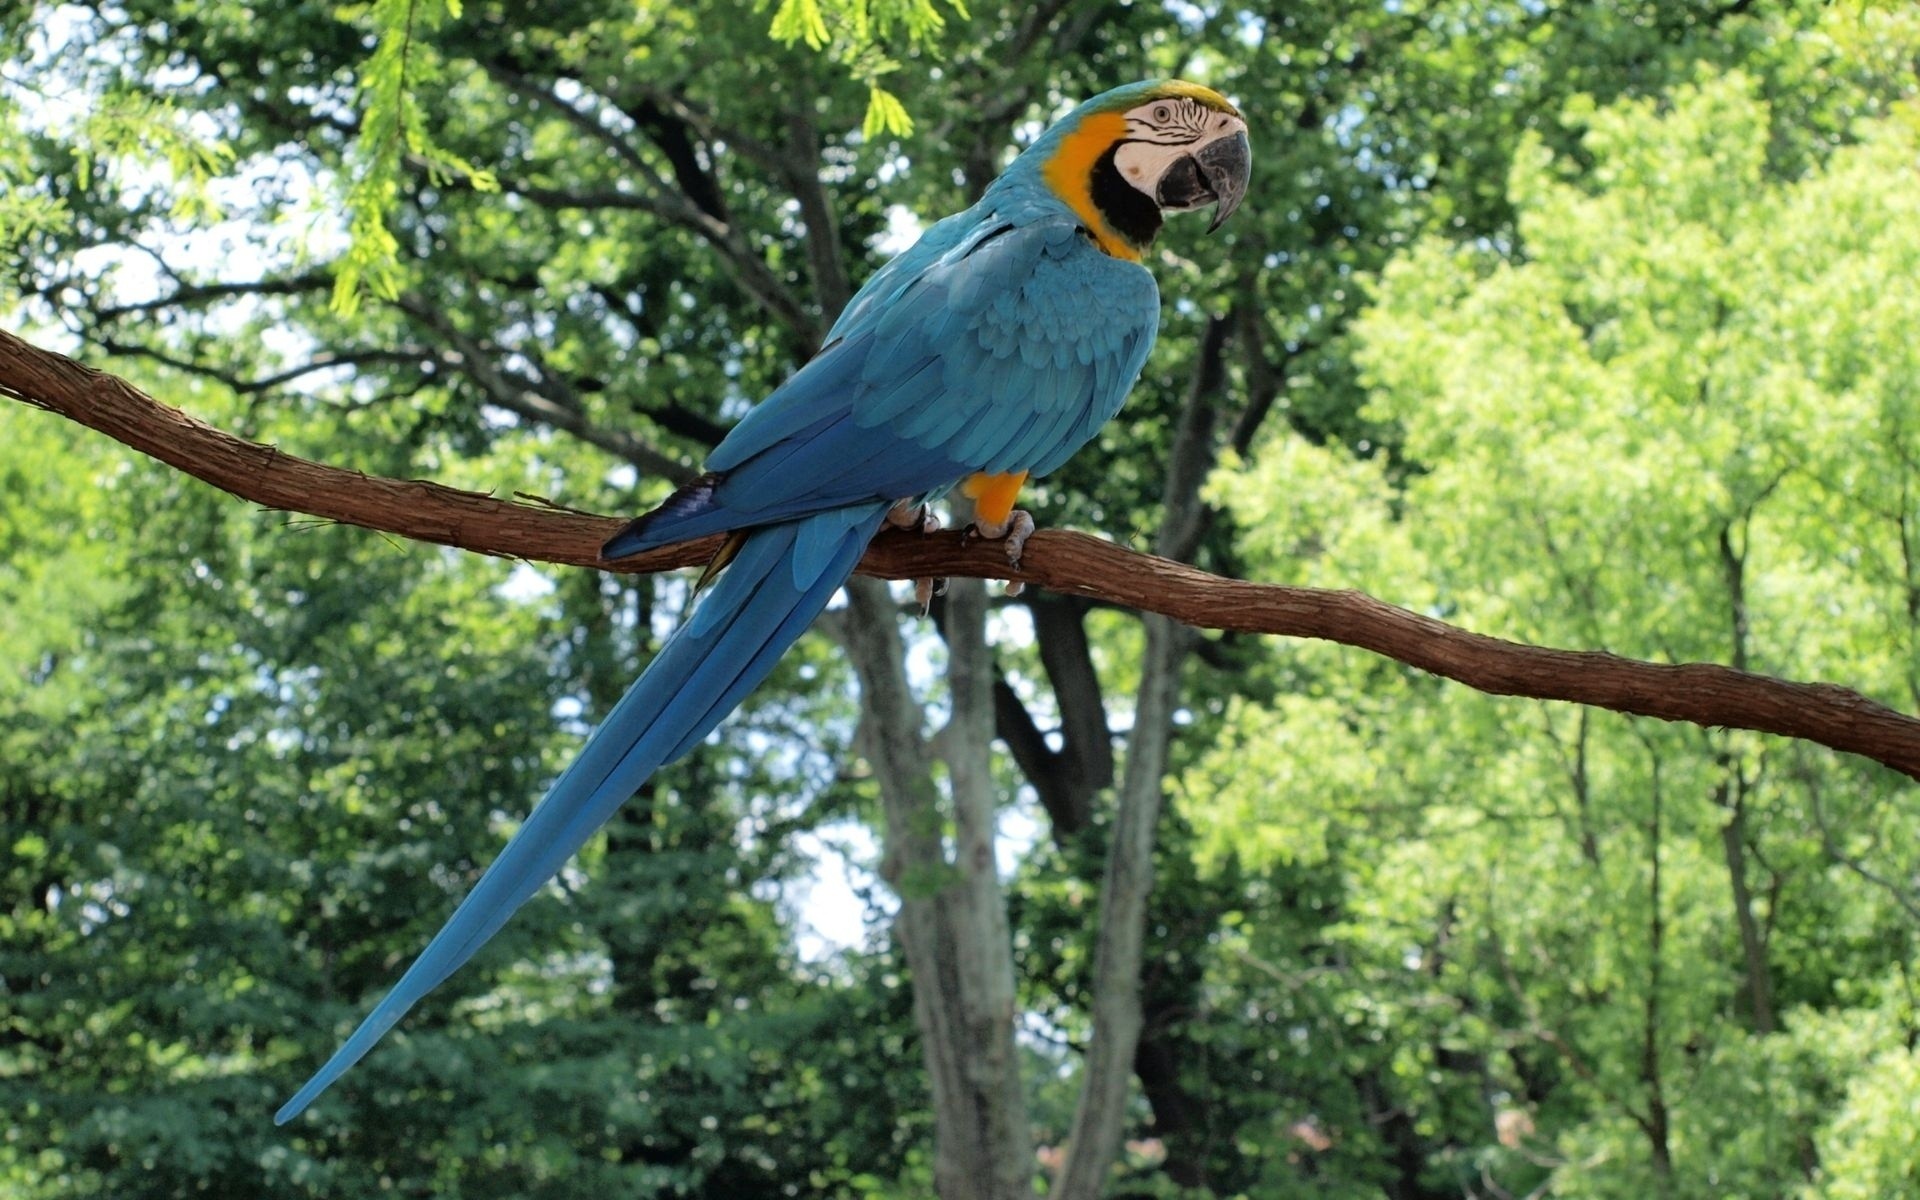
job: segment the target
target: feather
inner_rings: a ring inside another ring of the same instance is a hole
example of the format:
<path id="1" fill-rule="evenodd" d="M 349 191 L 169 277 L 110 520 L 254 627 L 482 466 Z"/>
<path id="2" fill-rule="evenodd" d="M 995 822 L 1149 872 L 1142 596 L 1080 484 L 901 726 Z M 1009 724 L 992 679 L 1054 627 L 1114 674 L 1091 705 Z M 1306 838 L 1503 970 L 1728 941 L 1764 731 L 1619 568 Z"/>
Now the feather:
<path id="1" fill-rule="evenodd" d="M 358 1060 L 423 997 L 472 956 L 571 857 L 656 768 L 688 751 L 768 673 L 780 654 L 801 634 L 848 576 L 885 515 L 886 505 L 870 505 L 861 510 L 830 513 L 803 522 L 769 527 L 750 535 L 722 580 L 701 601 L 696 616 L 672 636 L 443 927 L 392 990 L 318 1072 L 274 1117 L 279 1125 L 293 1119 Z M 795 587 L 789 567 L 793 548 L 803 536 L 832 543 L 808 587 Z"/>

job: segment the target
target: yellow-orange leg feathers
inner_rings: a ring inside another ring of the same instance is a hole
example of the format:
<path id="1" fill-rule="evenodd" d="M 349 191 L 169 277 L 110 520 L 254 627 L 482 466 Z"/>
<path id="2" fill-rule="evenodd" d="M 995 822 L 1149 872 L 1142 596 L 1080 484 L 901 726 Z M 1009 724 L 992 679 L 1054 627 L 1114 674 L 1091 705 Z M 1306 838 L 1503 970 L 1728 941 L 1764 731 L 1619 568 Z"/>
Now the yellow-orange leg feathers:
<path id="1" fill-rule="evenodd" d="M 1020 472 L 1005 474 L 974 474 L 961 483 L 961 492 L 975 502 L 974 528 L 981 536 L 991 539 L 1005 539 L 1008 564 L 1018 567 L 1026 540 L 1036 528 L 1030 514 L 1012 507 L 1029 473 Z M 1024 583 L 1016 580 L 1007 582 L 1006 595 L 1017 596 L 1024 588 Z"/>
<path id="2" fill-rule="evenodd" d="M 975 504 L 975 522 L 985 536 L 992 537 L 1004 536 L 1005 528 L 1020 490 L 1028 476 L 1027 471 L 1007 474 L 974 474 L 962 482 L 960 491 Z"/>

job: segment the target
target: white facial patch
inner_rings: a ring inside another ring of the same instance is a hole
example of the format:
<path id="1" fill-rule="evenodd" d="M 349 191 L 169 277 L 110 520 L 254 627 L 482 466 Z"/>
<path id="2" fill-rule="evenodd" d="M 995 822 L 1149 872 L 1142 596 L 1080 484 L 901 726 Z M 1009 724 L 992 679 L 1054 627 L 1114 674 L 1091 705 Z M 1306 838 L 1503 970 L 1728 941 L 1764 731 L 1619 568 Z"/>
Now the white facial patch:
<path id="1" fill-rule="evenodd" d="M 1115 150 L 1114 162 L 1122 177 L 1129 183 L 1150 197 L 1155 196 L 1159 180 L 1173 163 L 1191 152 L 1189 144 L 1162 144 L 1137 141 L 1128 141 Z"/>
<path id="2" fill-rule="evenodd" d="M 1128 137 L 1115 151 L 1114 162 L 1123 179 L 1143 193 L 1157 199 L 1159 184 L 1166 171 L 1176 162 L 1219 139 L 1247 129 L 1244 121 L 1228 113 L 1218 112 L 1188 97 L 1160 99 L 1127 111 Z"/>

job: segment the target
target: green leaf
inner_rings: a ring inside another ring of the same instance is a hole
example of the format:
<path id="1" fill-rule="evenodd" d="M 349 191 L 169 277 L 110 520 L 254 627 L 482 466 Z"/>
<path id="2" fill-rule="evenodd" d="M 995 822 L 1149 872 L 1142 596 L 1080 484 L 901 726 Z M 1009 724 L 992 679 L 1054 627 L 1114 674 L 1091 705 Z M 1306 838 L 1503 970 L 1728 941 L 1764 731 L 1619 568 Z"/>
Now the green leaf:
<path id="1" fill-rule="evenodd" d="M 803 41 L 813 50 L 821 50 L 829 44 L 830 36 L 818 0 L 783 0 L 773 19 L 770 33 L 775 39 L 790 45 L 797 41 Z"/>
<path id="2" fill-rule="evenodd" d="M 913 129 L 913 123 L 900 101 L 890 92 L 876 85 L 870 88 L 870 101 L 863 125 L 863 135 L 870 140 L 885 134 L 904 136 L 910 135 Z"/>

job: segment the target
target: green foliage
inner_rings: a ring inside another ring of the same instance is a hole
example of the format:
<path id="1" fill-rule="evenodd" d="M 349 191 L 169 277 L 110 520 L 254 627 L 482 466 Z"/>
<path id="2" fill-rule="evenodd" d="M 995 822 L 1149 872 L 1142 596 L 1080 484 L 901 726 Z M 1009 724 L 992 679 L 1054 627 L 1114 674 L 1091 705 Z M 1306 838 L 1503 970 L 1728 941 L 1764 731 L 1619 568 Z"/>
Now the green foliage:
<path id="1" fill-rule="evenodd" d="M 68 214 L 59 199 L 35 191 L 29 186 L 34 175 L 34 160 L 21 125 L 20 112 L 10 96 L 0 92 L 0 244 L 28 246 L 42 236 L 58 234 L 67 228 Z M 10 279 L 0 285 L 0 307 L 10 307 L 18 301 Z"/>
<path id="2" fill-rule="evenodd" d="M 1220 436 L 1246 434 L 1200 557 L 1240 576 L 1355 587 L 1502 636 L 1840 680 L 1907 708 L 1919 703 L 1914 562 L 1915 10 L 1902 4 L 1333 0 L 1266 13 L 1223 6 L 637 2 L 244 6 L 224 0 L 124 0 L 0 17 L 18 52 L 0 78 L 0 225 L 8 304 L 197 416 L 330 462 L 611 512 L 643 508 L 817 343 L 837 296 L 816 252 L 837 245 L 856 284 L 899 227 L 962 207 L 1037 121 L 1115 82 L 1177 73 L 1219 85 L 1254 117 L 1257 192 L 1217 238 L 1176 222 L 1162 244 L 1163 340 L 1122 422 L 1029 497 L 1041 518 L 1141 543 L 1158 524 L 1170 433 L 1209 317 L 1235 313 Z M 797 832 L 875 815 L 846 664 L 825 639 L 806 640 L 733 723 L 634 802 L 562 879 L 299 1125 L 274 1131 L 267 1114 L 392 980 L 675 618 L 685 586 L 518 568 L 256 512 L 38 413 L 0 412 L 0 1034 L 0 1191 L 10 1195 L 927 1195 L 931 1115 L 903 966 L 885 949 L 800 962 L 785 889 L 812 869 Z M 1173 1065 L 1143 1095 L 1117 1192 L 1237 1195 L 1876 1196 L 1912 1191 L 1916 818 L 1900 780 L 1807 747 L 1477 696 L 1349 650 L 1220 638 L 1187 670 L 1142 987 L 1155 1048 Z M 1109 800 L 1079 833 L 1026 855 L 1012 900 L 1034 1124 L 1050 1157 L 1072 1120 Z M 1126 612 L 1092 611 L 1089 652 L 1116 731 L 1140 680 L 1140 625 Z M 1065 724 L 1039 655 L 1010 616 L 999 664 L 1045 734 Z M 1738 847 L 1773 1016 L 1763 1031 L 1729 849 Z M 1244 400 L 1270 386 L 1273 417 L 1256 430 Z M 1040 820 L 1003 759 L 1012 808 Z"/>
<path id="3" fill-rule="evenodd" d="M 1714 659 L 1799 678 L 1842 677 L 1895 703 L 1914 703 L 1910 506 L 1916 483 L 1912 272 L 1920 263 L 1920 212 L 1900 169 L 1920 148 L 1907 106 L 1863 122 L 1804 176 L 1782 179 L 1768 160 L 1784 139 L 1750 79 L 1735 73 L 1678 88 L 1664 100 L 1570 107 L 1587 129 L 1576 160 L 1523 141 L 1510 179 L 1520 238 L 1512 250 L 1428 238 L 1385 270 L 1356 334 L 1375 424 L 1392 429 L 1409 469 L 1295 438 L 1278 441 L 1217 489 L 1248 529 L 1247 551 L 1275 577 L 1353 587 L 1502 636 L 1670 660 Z M 1429 1170 L 1566 1196 L 1901 1194 L 1881 1164 L 1913 1161 L 1904 1134 L 1870 1124 L 1839 1095 L 1887 1087 L 1909 1061 L 1910 1014 L 1841 1039 L 1860 986 L 1896 988 L 1916 962 L 1910 881 L 1920 826 L 1887 773 L 1741 735 L 1677 729 L 1472 695 L 1347 651 L 1304 647 L 1277 663 L 1291 693 L 1272 706 L 1231 705 L 1223 739 L 1186 774 L 1193 811 L 1206 813 L 1208 857 L 1277 874 L 1333 873 L 1337 918 L 1307 935 L 1331 976 L 1302 985 L 1327 999 L 1301 1044 L 1387 1058 L 1393 1103 L 1423 1140 L 1451 1144 Z M 1245 944 L 1261 962 L 1299 958 L 1298 933 L 1256 923 Z M 1743 957 L 1742 905 L 1763 931 L 1759 962 Z M 1848 875 L 1828 855 L 1836 842 L 1854 847 Z"/>
<path id="4" fill-rule="evenodd" d="M 814 51 L 830 51 L 831 58 L 868 89 L 869 101 L 861 132 L 868 141 L 889 134 L 903 138 L 913 133 L 914 123 L 901 99 L 881 85 L 880 79 L 899 70 L 901 64 L 885 52 L 885 44 L 898 31 L 904 35 L 909 50 L 919 53 L 932 52 L 947 22 L 935 0 L 778 0 L 769 30 L 771 37 L 789 46 L 801 41 Z M 962 0 L 946 0 L 946 7 L 963 20 L 970 16 Z"/>
<path id="5" fill-rule="evenodd" d="M 1920 1115 L 1916 1110 L 1916 1097 L 1920 1097 L 1920 1058 L 1912 1049 L 1887 1051 L 1874 1058 L 1847 1089 L 1843 1108 L 1827 1125 L 1821 1148 L 1824 1178 L 1810 1194 L 1833 1200 L 1865 1200 L 1869 1198 L 1913 1194 L 1920 1189 Z"/>
<path id="6" fill-rule="evenodd" d="M 234 153 L 224 141 L 192 131 L 185 115 L 170 101 L 133 90 L 104 95 L 86 116 L 76 134 L 76 181 L 81 190 L 89 187 L 97 162 L 108 162 L 123 170 L 165 166 L 168 172 L 168 187 L 175 200 L 167 215 L 182 222 L 216 221 L 222 213 L 208 193 L 209 183 L 233 163 Z"/>
<path id="7" fill-rule="evenodd" d="M 26 1156 L 0 1161 L 6 1192 L 25 1197 L 214 1191 L 292 1195 L 366 1194 L 393 1180 L 443 1195 L 577 1195 L 582 1187 L 642 1195 L 770 1188 L 794 1169 L 836 1179 L 893 1137 L 891 1117 L 849 1110 L 842 1100 L 915 1084 L 898 991 L 860 982 L 886 965 L 851 959 L 839 978 L 796 970 L 772 908 L 728 880 L 777 878 L 782 869 L 732 845 L 740 813 L 707 756 L 689 762 L 582 864 L 607 886 L 538 900 L 495 951 L 412 1021 L 353 1093 L 333 1098 L 301 1129 L 276 1132 L 267 1115 L 355 1019 L 499 844 L 507 825 L 578 741 L 550 718 L 605 654 L 629 672 L 632 649 L 578 643 L 583 611 L 624 600 L 627 588 L 542 602 L 507 599 L 511 566 L 343 530 L 293 530 L 54 418 L 16 408 L 4 412 L 9 493 L 20 501 L 0 524 L 5 828 L 0 938 L 10 1037 L 0 1061 L 0 1098 Z M 522 445 L 461 470 L 530 483 L 538 452 Z M 240 416 L 212 390 L 181 389 L 173 397 L 215 420 Z M 259 430 L 293 448 L 315 433 L 304 421 Z M 369 440 L 369 466 L 405 473 L 405 457 Z M 699 807 L 668 802 L 665 786 L 699 793 Z M 336 429 L 331 451 L 351 454 L 356 430 Z"/>
<path id="8" fill-rule="evenodd" d="M 343 10 L 342 19 L 364 18 L 374 29 L 375 51 L 360 71 L 358 104 L 362 114 L 359 136 L 346 165 L 347 248 L 337 265 L 332 304 L 346 316 L 356 311 L 363 290 L 390 301 L 408 282 L 390 220 L 399 199 L 403 157 L 411 155 L 437 184 L 457 179 L 482 192 L 498 190 L 496 175 L 440 144 L 427 120 L 421 92 L 443 82 L 436 35 L 447 22 L 463 18 L 461 0 L 374 0 L 363 8 Z M 868 103 L 862 128 L 865 139 L 912 134 L 913 122 L 903 102 L 880 81 L 901 67 L 885 50 L 890 39 L 901 34 L 912 52 L 931 51 L 946 23 L 935 0 L 778 0 L 769 35 L 788 46 L 803 41 L 812 51 L 828 51 L 832 60 L 868 89 Z M 969 14 L 961 0 L 945 1 L 962 20 Z M 127 123 L 110 117 L 109 128 L 122 131 Z"/>
<path id="9" fill-rule="evenodd" d="M 460 0 L 374 0 L 363 12 L 375 30 L 375 49 L 359 78 L 359 102 L 363 115 L 358 140 L 348 160 L 344 202 L 348 217 L 349 246 L 338 267 L 333 295 L 334 307 L 348 316 L 357 308 L 362 287 L 384 299 L 396 299 L 405 281 L 399 258 L 399 245 L 387 223 L 399 196 L 403 154 L 417 157 L 435 184 L 459 178 L 483 192 L 499 188 L 493 174 L 440 147 L 433 136 L 418 92 L 439 82 L 441 65 L 432 39 L 442 25 L 463 15 Z"/>

